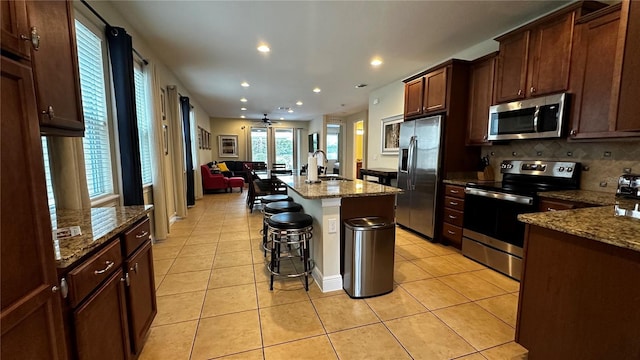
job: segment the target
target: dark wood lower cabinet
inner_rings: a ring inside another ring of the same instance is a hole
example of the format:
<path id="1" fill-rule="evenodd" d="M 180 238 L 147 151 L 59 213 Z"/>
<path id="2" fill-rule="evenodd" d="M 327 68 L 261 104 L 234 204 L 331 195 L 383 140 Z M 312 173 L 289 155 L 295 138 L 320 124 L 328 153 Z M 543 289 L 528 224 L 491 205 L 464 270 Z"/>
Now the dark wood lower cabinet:
<path id="1" fill-rule="evenodd" d="M 127 306 L 129 318 L 129 329 L 131 337 L 131 348 L 134 354 L 139 355 L 142 349 L 146 335 L 157 312 L 157 306 L 156 302 L 152 250 L 151 241 L 147 241 L 145 245 L 132 255 L 129 259 L 125 261 L 125 267 L 128 273 L 128 283 L 126 289 Z"/>
<path id="2" fill-rule="evenodd" d="M 127 323 L 126 304 L 124 289 L 124 276 L 122 270 L 118 270 L 92 295 L 78 308 L 73 311 L 73 321 L 77 354 L 78 359 L 95 360 L 105 360 L 128 359 L 130 351 L 129 334 Z"/>

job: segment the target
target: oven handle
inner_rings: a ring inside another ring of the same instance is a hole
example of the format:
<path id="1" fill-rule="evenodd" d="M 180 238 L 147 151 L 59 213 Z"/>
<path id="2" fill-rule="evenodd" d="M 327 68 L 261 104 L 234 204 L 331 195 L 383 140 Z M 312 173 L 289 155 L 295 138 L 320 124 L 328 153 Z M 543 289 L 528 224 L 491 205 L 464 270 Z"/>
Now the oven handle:
<path id="1" fill-rule="evenodd" d="M 467 187 L 465 190 L 465 194 L 491 198 L 513 202 L 521 204 L 529 205 L 533 205 L 533 198 L 526 196 L 502 193 L 498 192 Z"/>

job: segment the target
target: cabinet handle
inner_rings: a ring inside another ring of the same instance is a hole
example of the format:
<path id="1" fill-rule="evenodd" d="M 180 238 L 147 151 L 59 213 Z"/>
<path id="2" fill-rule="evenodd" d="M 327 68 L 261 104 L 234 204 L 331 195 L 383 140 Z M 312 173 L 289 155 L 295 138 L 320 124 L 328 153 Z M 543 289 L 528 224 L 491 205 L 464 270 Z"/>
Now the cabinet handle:
<path id="1" fill-rule="evenodd" d="M 62 277 L 60 286 L 61 292 L 62 297 L 66 299 L 68 295 L 68 286 L 67 282 L 65 278 L 63 278 Z"/>
<path id="2" fill-rule="evenodd" d="M 137 275 L 138 271 L 138 263 L 134 263 L 136 264 L 134 266 L 130 268 L 130 270 L 135 272 Z"/>
<path id="3" fill-rule="evenodd" d="M 150 234 L 146 231 L 144 231 L 140 234 L 136 235 L 137 240 L 138 239 L 143 238 L 149 235 Z"/>
<path id="4" fill-rule="evenodd" d="M 456 202 L 450 201 L 450 205 L 455 206 L 456 206 L 460 203 Z"/>
<path id="5" fill-rule="evenodd" d="M 451 219 L 457 219 L 458 217 L 457 216 L 449 215 L 448 217 Z"/>
<path id="6" fill-rule="evenodd" d="M 530 91 L 532 94 L 536 92 L 536 88 L 532 86 L 530 89 Z"/>
<path id="7" fill-rule="evenodd" d="M 20 36 L 21 40 L 30 41 L 32 46 L 35 51 L 39 50 L 40 42 L 40 37 L 37 31 L 37 27 L 32 27 L 29 35 L 27 35 L 21 34 Z"/>
<path id="8" fill-rule="evenodd" d="M 130 282 L 129 273 L 125 273 L 123 278 L 120 279 L 120 281 L 125 283 L 127 285 L 125 286 L 130 286 Z"/>
<path id="9" fill-rule="evenodd" d="M 573 128 L 570 132 L 571 137 L 572 136 L 576 136 L 577 135 L 577 131 L 574 129 Z"/>
<path id="10" fill-rule="evenodd" d="M 548 211 L 557 211 L 557 209 L 552 208 L 548 207 L 547 210 Z"/>
<path id="11" fill-rule="evenodd" d="M 486 135 L 484 135 L 483 138 L 484 141 L 487 141 L 488 140 L 488 136 Z"/>
<path id="12" fill-rule="evenodd" d="M 522 89 L 519 89 L 517 93 L 518 96 L 521 96 L 522 94 Z"/>
<path id="13" fill-rule="evenodd" d="M 52 293 L 55 293 L 53 294 L 58 293 L 56 292 L 60 289 L 59 287 L 54 285 L 51 289 Z"/>
<path id="14" fill-rule="evenodd" d="M 448 230 L 446 231 L 451 235 L 455 235 L 456 233 L 454 231 Z"/>
<path id="15" fill-rule="evenodd" d="M 50 119 L 52 119 L 56 116 L 55 115 L 54 109 L 52 105 L 49 105 L 47 109 L 48 110 L 43 110 L 42 113 L 43 115 L 47 115 Z"/>
<path id="16" fill-rule="evenodd" d="M 105 261 L 106 266 L 104 269 L 100 270 L 95 270 L 94 273 L 95 275 L 99 275 L 104 273 L 114 266 L 115 263 L 112 261 L 107 261 L 109 260 Z"/>
<path id="17" fill-rule="evenodd" d="M 457 190 L 450 190 L 450 193 L 454 194 L 458 194 L 460 192 Z"/>

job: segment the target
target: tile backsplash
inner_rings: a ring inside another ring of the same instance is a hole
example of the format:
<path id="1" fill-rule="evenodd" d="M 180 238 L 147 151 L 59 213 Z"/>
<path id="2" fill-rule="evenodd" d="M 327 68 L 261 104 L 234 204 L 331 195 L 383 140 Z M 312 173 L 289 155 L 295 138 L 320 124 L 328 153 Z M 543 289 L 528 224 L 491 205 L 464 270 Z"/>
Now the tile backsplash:
<path id="1" fill-rule="evenodd" d="M 614 192 L 617 188 L 617 178 L 627 169 L 631 169 L 632 173 L 640 174 L 640 141 L 608 142 L 569 142 L 565 140 L 521 140 L 511 142 L 507 144 L 497 144 L 482 147 L 482 155 L 489 155 L 491 164 L 495 170 L 497 180 L 501 180 L 501 175 L 499 171 L 499 164 L 506 159 L 571 161 L 580 162 L 583 168 L 581 179 L 581 189 L 604 192 Z"/>

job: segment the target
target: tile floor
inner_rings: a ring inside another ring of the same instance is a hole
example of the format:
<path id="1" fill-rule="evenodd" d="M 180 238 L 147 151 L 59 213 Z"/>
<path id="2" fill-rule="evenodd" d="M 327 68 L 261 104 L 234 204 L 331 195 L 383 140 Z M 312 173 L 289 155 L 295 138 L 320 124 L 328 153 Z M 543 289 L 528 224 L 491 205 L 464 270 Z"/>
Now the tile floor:
<path id="1" fill-rule="evenodd" d="M 343 291 L 321 293 L 313 282 L 307 293 L 299 279 L 277 281 L 274 291 L 269 291 L 263 256 L 260 249 L 262 218 L 260 211 L 249 212 L 245 204 L 246 192 L 207 195 L 189 210 L 188 217 L 173 224 L 169 238 L 153 247 L 158 311 L 140 359 L 267 359 L 466 359 L 526 359 L 526 350 L 513 342 L 519 284 L 514 281 L 461 256 L 455 249 L 431 243 L 399 228 L 396 232 L 395 290 L 387 295 L 361 300 L 353 300 Z"/>

